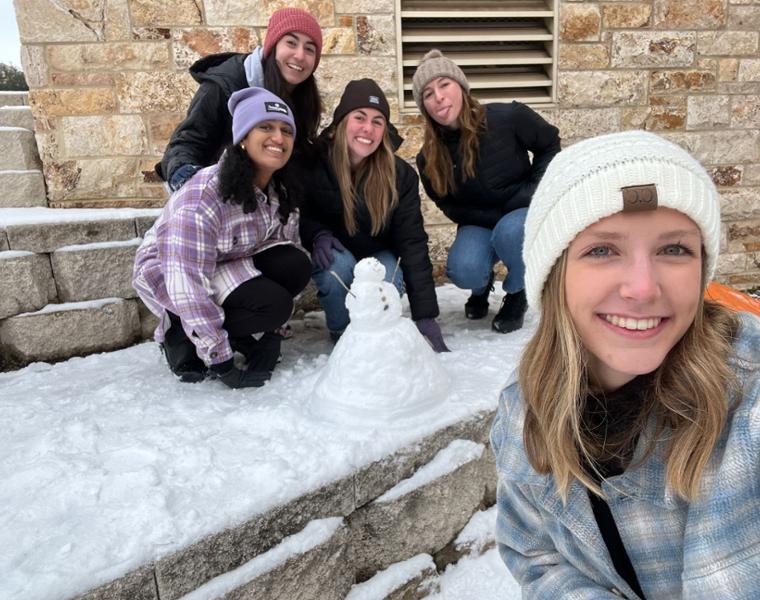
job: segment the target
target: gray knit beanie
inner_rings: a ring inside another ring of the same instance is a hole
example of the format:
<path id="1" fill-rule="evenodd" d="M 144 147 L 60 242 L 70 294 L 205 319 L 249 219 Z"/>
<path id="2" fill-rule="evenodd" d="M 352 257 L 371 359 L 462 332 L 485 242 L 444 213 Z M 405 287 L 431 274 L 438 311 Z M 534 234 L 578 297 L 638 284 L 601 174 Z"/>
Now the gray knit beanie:
<path id="1" fill-rule="evenodd" d="M 691 218 L 700 229 L 706 257 L 706 273 L 709 280 L 714 273 L 720 247 L 720 197 L 710 177 L 700 163 L 679 146 L 656 135 L 645 131 L 626 131 L 584 140 L 557 154 L 546 170 L 533 196 L 526 219 L 523 258 L 526 266 L 525 283 L 528 303 L 539 310 L 545 281 L 558 258 L 580 232 L 597 221 L 622 211 L 648 210 L 663 207 L 674 209 Z"/>
<path id="2" fill-rule="evenodd" d="M 421 112 L 425 112 L 422 97 L 422 91 L 429 82 L 438 77 L 447 77 L 457 82 L 462 88 L 465 93 L 469 92 L 470 88 L 469 84 L 461 68 L 452 61 L 446 57 L 438 49 L 433 49 L 425 54 L 419 64 L 413 76 L 413 96 L 416 103 Z"/>

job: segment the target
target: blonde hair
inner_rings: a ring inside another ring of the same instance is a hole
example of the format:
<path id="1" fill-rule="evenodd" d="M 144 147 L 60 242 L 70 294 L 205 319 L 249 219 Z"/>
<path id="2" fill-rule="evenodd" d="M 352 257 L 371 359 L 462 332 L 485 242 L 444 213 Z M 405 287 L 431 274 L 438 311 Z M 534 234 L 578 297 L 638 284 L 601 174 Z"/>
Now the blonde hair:
<path id="1" fill-rule="evenodd" d="M 654 373 L 652 384 L 644 394 L 641 410 L 618 447 L 632 446 L 650 418 L 654 417 L 655 433 L 641 459 L 652 453 L 657 439 L 667 430 L 669 435 L 666 456 L 666 482 L 683 499 L 693 499 L 697 495 L 701 476 L 725 423 L 730 393 L 737 387 L 735 377 L 728 363 L 738 322 L 736 314 L 719 304 L 701 298 L 694 321 Z M 574 479 L 600 496 L 602 490 L 584 468 L 610 451 L 584 427 L 583 416 L 585 399 L 594 392 L 590 383 L 585 349 L 570 316 L 565 295 L 566 249 L 553 267 L 543 288 L 540 321 L 536 333 L 526 347 L 519 364 L 519 382 L 525 405 L 524 443 L 528 459 L 536 472 L 552 474 L 562 499 L 566 501 L 570 485 Z"/>
<path id="2" fill-rule="evenodd" d="M 386 223 L 392 211 L 398 205 L 398 191 L 396 185 L 396 177 L 395 158 L 387 127 L 379 147 L 359 164 L 356 169 L 352 169 L 346 139 L 347 118 L 338 123 L 332 136 L 332 146 L 330 152 L 330 160 L 339 185 L 343 206 L 343 216 L 346 229 L 351 236 L 357 232 L 356 219 L 356 199 L 358 194 L 363 197 L 371 220 L 371 235 L 378 235 Z"/>
<path id="3" fill-rule="evenodd" d="M 456 190 L 451 157 L 438 132 L 439 127 L 426 110 L 422 110 L 425 122 L 423 146 L 421 151 L 425 161 L 424 174 L 430 181 L 434 193 L 441 197 Z M 462 90 L 463 103 L 461 112 L 458 119 L 461 132 L 459 147 L 463 180 L 475 178 L 475 170 L 479 149 L 480 135 L 486 131 L 485 109 L 479 102 L 468 93 Z"/>

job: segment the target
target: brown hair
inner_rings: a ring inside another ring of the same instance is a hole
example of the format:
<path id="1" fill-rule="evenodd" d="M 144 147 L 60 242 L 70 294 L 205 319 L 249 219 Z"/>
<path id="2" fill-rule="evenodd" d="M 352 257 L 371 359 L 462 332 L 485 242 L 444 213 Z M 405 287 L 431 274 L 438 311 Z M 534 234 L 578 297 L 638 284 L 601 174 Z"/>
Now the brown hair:
<path id="1" fill-rule="evenodd" d="M 424 139 L 421 152 L 425 160 L 424 174 L 430 180 L 432 188 L 435 194 L 442 197 L 456 188 L 451 157 L 439 133 L 440 127 L 424 109 L 422 112 L 425 120 Z M 486 129 L 485 109 L 479 102 L 468 93 L 462 90 L 463 102 L 461 112 L 458 119 L 461 135 L 459 145 L 459 150 L 462 161 L 461 166 L 464 180 L 475 177 L 475 169 L 478 155 L 480 136 Z"/>

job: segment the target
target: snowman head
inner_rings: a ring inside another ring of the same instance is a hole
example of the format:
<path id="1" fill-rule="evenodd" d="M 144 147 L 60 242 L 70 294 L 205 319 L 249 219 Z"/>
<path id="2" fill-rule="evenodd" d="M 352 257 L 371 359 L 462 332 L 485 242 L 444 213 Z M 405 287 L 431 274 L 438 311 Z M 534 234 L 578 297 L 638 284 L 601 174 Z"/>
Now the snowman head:
<path id="1" fill-rule="evenodd" d="M 384 281 L 385 267 L 376 259 L 371 257 L 359 261 L 354 270 L 354 280 L 351 286 L 351 293 L 346 296 L 346 306 L 349 311 L 352 327 L 364 331 L 388 329 L 399 321 L 401 314 L 401 303 L 398 291 L 395 286 L 388 282 Z"/>

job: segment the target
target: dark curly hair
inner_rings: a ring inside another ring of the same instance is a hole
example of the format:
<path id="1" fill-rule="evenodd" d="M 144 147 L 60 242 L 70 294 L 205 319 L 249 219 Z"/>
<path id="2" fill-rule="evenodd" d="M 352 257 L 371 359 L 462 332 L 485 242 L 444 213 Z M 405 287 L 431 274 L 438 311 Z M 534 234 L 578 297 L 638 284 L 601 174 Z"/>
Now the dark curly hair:
<path id="1" fill-rule="evenodd" d="M 256 165 L 239 145 L 232 144 L 226 147 L 221 160 L 218 175 L 222 201 L 241 204 L 245 213 L 254 212 L 258 206 L 255 195 L 255 185 Z M 279 198 L 279 209 L 280 219 L 283 224 L 287 222 L 289 214 L 298 208 L 301 195 L 301 189 L 296 178 L 289 175 L 288 163 L 273 174 L 271 182 Z"/>

